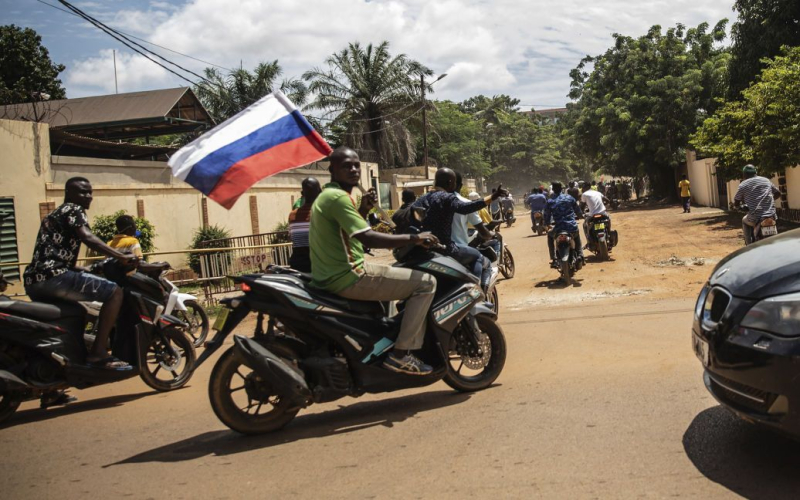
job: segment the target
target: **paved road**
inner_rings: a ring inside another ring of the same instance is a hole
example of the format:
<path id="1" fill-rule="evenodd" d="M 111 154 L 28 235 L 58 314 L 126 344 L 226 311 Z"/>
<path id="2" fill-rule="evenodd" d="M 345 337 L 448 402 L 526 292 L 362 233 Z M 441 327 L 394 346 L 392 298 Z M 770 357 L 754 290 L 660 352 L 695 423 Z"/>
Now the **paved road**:
<path id="1" fill-rule="evenodd" d="M 799 446 L 738 421 L 715 403 L 702 386 L 700 367 L 689 346 L 689 332 L 694 297 L 652 298 L 649 294 L 592 300 L 580 294 L 560 305 L 518 307 L 529 303 L 531 289 L 545 297 L 570 290 L 547 289 L 533 270 L 543 266 L 543 239 L 529 240 L 523 226 L 505 232 L 518 257 L 526 255 L 515 278 L 503 284 L 507 307 L 500 315 L 510 348 L 506 368 L 494 387 L 472 395 L 456 394 L 442 383 L 428 388 L 343 400 L 314 407 L 301 413 L 282 433 L 258 437 L 241 437 L 227 430 L 212 414 L 205 391 L 210 365 L 204 366 L 186 389 L 169 394 L 152 393 L 139 380 L 77 392 L 81 402 L 45 412 L 28 403 L 0 432 L 0 498 L 70 498 L 102 495 L 137 498 L 415 498 L 430 497 L 659 498 L 674 496 L 698 498 L 788 498 L 797 496 Z M 599 266 L 583 270 L 581 280 L 589 288 L 606 273 Z"/>

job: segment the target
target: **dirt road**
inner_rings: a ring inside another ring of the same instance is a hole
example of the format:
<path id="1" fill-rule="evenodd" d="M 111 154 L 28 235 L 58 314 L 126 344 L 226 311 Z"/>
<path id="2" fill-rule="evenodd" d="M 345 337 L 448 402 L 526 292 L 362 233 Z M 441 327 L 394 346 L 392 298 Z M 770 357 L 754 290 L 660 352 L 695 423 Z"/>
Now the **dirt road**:
<path id="1" fill-rule="evenodd" d="M 530 237 L 525 219 L 503 233 L 517 260 L 517 277 L 501 283 L 501 323 L 507 336 L 509 353 L 506 368 L 494 387 L 472 395 L 456 394 L 442 383 L 427 388 L 339 401 L 309 408 L 280 433 L 252 438 L 237 436 L 217 421 L 210 409 L 205 389 L 211 364 L 202 367 L 187 389 L 168 394 L 152 393 L 139 380 L 74 393 L 81 400 L 64 408 L 43 411 L 28 403 L 0 432 L 0 490 L 2 498 L 84 498 L 90 495 L 138 498 L 450 498 L 455 497 L 628 498 L 682 496 L 696 498 L 790 498 L 799 491 L 798 446 L 741 423 L 718 406 L 702 387 L 700 366 L 689 346 L 689 331 L 694 297 L 716 261 L 739 245 L 737 226 L 718 211 L 701 209 L 687 217 L 676 207 L 613 214 L 621 242 L 612 262 L 588 264 L 569 288 L 555 283 L 557 272 L 548 268 L 545 238 Z"/>

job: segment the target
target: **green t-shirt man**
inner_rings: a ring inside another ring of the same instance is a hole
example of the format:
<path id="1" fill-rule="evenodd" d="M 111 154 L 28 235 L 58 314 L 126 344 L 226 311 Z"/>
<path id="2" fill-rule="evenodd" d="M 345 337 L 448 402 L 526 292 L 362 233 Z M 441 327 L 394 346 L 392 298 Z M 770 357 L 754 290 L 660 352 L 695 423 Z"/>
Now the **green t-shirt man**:
<path id="1" fill-rule="evenodd" d="M 353 199 L 338 183 L 332 182 L 325 185 L 323 191 L 313 203 L 309 238 L 312 268 L 312 286 L 334 293 L 338 292 L 354 284 L 363 275 L 364 252 L 362 243 L 353 237 L 371 229 L 359 212 Z"/>

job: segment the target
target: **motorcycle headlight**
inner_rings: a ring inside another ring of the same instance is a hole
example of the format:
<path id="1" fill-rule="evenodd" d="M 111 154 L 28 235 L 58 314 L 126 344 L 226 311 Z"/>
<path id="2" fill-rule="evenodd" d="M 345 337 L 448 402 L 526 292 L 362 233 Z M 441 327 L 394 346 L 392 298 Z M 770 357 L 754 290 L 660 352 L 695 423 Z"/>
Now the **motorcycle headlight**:
<path id="1" fill-rule="evenodd" d="M 771 332 L 781 336 L 794 337 L 800 337 L 800 292 L 763 299 L 752 307 L 741 322 L 741 326 Z"/>

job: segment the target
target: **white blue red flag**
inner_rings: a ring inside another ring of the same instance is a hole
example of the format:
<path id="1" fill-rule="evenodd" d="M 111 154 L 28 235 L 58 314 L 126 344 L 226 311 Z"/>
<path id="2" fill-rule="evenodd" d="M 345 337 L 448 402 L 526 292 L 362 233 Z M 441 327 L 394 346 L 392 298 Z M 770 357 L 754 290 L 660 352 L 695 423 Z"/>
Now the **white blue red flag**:
<path id="1" fill-rule="evenodd" d="M 188 183 L 224 207 L 230 209 L 239 197 L 258 181 L 266 177 L 320 160 L 330 154 L 332 149 L 314 129 L 291 101 L 279 91 L 276 90 L 179 150 L 168 162 L 174 176 Z"/>

